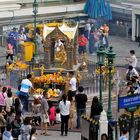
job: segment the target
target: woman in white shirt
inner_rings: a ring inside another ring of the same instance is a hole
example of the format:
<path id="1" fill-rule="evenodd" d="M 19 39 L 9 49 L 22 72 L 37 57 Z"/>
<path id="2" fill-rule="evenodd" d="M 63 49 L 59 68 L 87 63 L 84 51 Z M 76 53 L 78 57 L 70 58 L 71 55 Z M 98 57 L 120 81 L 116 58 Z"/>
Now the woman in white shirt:
<path id="1" fill-rule="evenodd" d="M 59 106 L 61 117 L 61 136 L 63 136 L 64 132 L 64 125 L 65 127 L 65 136 L 67 136 L 68 130 L 68 123 L 69 119 L 70 109 L 71 104 L 70 101 L 67 100 L 67 96 L 68 95 L 64 94 L 62 96 L 62 101 L 60 101 Z"/>
<path id="2" fill-rule="evenodd" d="M 135 53 L 135 51 L 134 50 L 130 50 L 130 57 L 126 58 L 126 62 L 127 61 L 129 65 L 133 66 L 133 68 L 136 68 L 137 64 L 137 59 Z"/>
<path id="3" fill-rule="evenodd" d="M 6 111 L 9 112 L 11 111 L 11 106 L 12 108 L 13 102 L 12 94 L 11 90 L 8 90 L 7 93 L 7 97 L 5 99 L 5 103 Z"/>

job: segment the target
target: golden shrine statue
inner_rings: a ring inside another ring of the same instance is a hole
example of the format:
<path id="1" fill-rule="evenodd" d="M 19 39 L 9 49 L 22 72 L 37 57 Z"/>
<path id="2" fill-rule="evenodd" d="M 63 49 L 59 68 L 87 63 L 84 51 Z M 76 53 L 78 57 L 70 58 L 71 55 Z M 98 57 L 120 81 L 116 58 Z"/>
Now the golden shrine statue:
<path id="1" fill-rule="evenodd" d="M 63 67 L 61 68 L 72 70 L 74 65 L 77 65 L 76 56 L 77 43 L 78 35 L 78 24 L 75 24 L 77 25 L 73 27 L 69 27 L 64 23 L 63 22 L 62 26 L 50 27 L 45 27 L 44 39 L 45 55 L 45 66 L 46 68 L 50 68 L 50 65 L 53 65 L 53 67 L 58 68 Z"/>
<path id="2" fill-rule="evenodd" d="M 54 60 L 60 62 L 61 62 L 61 67 L 65 62 L 66 64 L 67 58 L 67 56 L 66 51 L 62 42 L 60 41 L 62 40 L 57 40 L 55 44 Z"/>

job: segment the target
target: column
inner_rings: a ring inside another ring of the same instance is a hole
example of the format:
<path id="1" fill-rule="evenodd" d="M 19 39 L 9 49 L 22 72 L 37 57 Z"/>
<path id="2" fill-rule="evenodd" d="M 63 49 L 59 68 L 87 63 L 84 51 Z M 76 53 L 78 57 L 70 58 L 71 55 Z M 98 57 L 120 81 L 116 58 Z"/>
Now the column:
<path id="1" fill-rule="evenodd" d="M 136 35 L 138 38 L 139 34 L 139 19 L 137 15 L 136 16 Z"/>
<path id="2" fill-rule="evenodd" d="M 138 36 L 140 36 L 140 14 L 138 17 Z"/>
<path id="3" fill-rule="evenodd" d="M 135 41 L 136 29 L 136 16 L 134 10 L 132 12 L 132 40 Z"/>
<path id="4" fill-rule="evenodd" d="M 99 123 L 99 139 L 101 139 L 101 136 L 103 133 L 108 134 L 108 124 L 107 115 L 105 111 L 103 109 L 103 112 L 101 112 Z"/>

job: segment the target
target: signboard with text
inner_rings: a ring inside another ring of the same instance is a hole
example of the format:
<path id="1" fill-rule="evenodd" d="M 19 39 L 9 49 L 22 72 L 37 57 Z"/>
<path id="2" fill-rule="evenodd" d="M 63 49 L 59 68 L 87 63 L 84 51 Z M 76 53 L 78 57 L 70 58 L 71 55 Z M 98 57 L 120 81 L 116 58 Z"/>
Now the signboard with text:
<path id="1" fill-rule="evenodd" d="M 136 94 L 132 95 L 129 95 L 121 97 L 119 97 L 118 105 L 119 109 L 129 108 L 137 106 L 140 106 L 140 94 Z"/>

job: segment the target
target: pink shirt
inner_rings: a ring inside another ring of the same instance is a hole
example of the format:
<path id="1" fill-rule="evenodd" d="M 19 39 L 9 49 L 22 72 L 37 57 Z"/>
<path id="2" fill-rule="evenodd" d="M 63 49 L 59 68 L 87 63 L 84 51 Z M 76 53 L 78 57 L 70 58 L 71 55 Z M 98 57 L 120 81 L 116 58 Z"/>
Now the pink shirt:
<path id="1" fill-rule="evenodd" d="M 7 97 L 7 93 L 6 92 L 4 93 L 0 93 L 0 104 L 1 106 L 5 106 L 5 98 Z"/>
<path id="2" fill-rule="evenodd" d="M 8 42 L 7 49 L 7 53 L 9 54 L 13 54 L 13 46 L 9 43 Z"/>
<path id="3" fill-rule="evenodd" d="M 56 110 L 54 106 L 53 106 L 49 109 L 50 113 L 49 117 L 50 121 L 55 121 L 56 119 Z"/>

